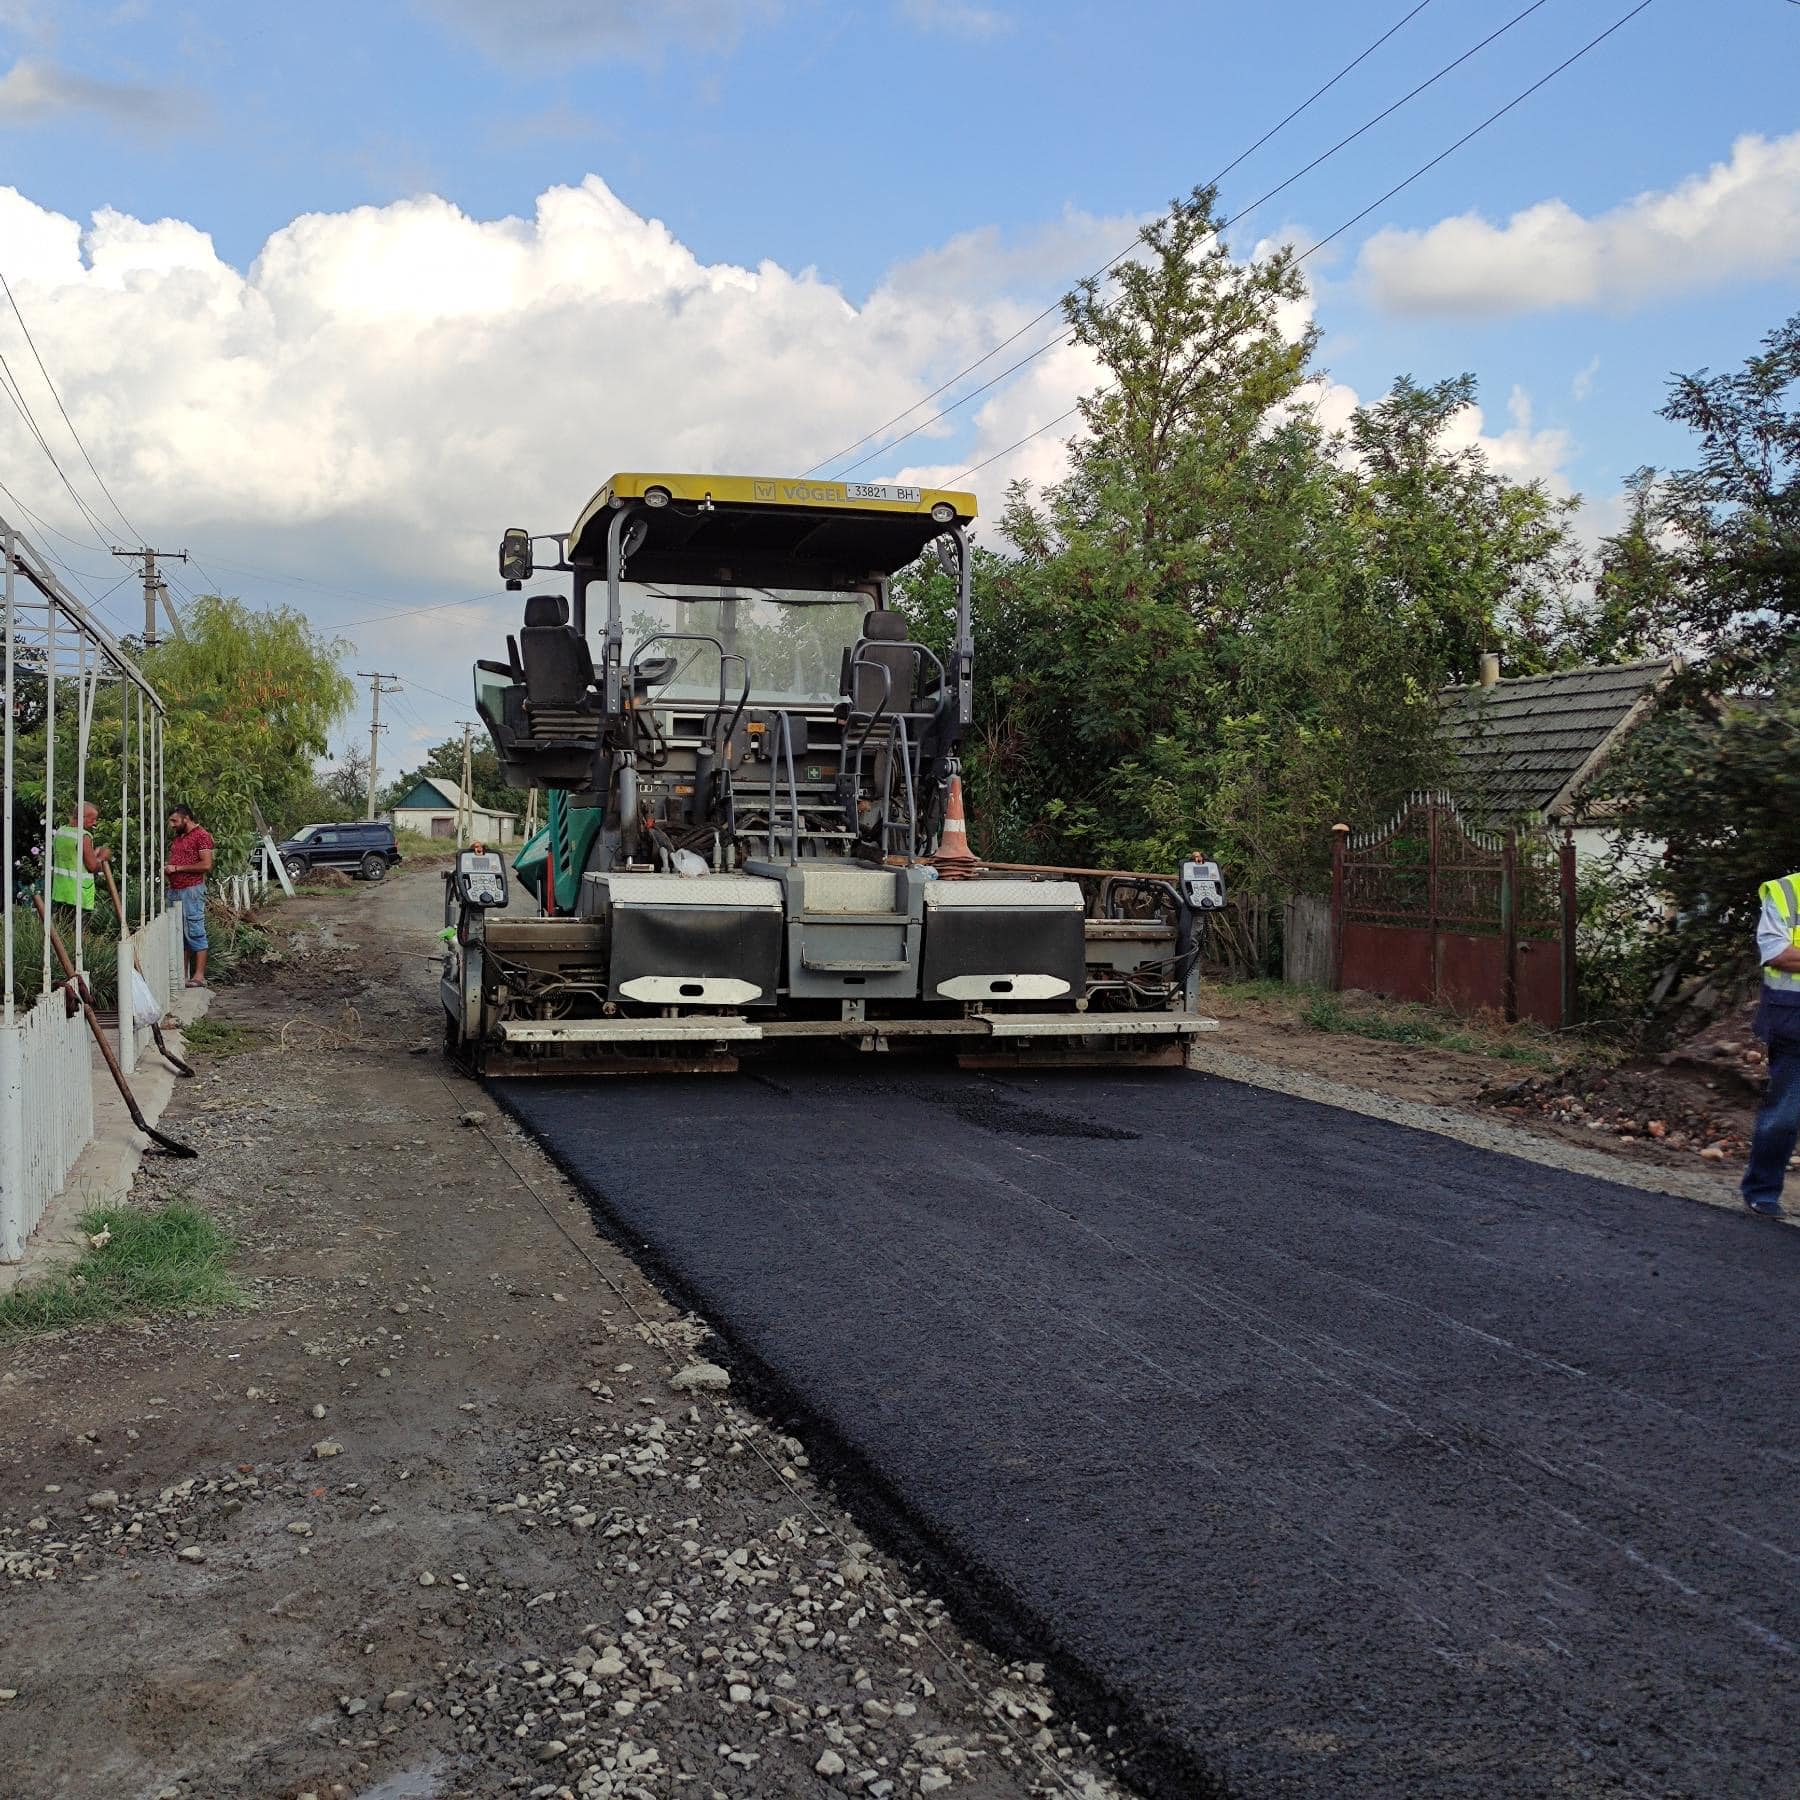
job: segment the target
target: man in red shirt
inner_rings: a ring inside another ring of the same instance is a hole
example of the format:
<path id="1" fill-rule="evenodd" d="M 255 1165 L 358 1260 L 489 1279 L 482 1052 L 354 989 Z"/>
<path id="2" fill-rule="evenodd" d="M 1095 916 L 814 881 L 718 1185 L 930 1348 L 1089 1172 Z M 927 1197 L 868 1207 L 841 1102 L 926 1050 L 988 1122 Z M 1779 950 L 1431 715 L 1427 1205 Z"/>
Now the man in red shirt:
<path id="1" fill-rule="evenodd" d="M 187 806 L 178 804 L 171 811 L 169 823 L 171 833 L 165 869 L 170 904 L 181 906 L 189 975 L 186 985 L 191 988 L 204 988 L 208 946 L 205 919 L 206 878 L 213 865 L 215 843 Z"/>

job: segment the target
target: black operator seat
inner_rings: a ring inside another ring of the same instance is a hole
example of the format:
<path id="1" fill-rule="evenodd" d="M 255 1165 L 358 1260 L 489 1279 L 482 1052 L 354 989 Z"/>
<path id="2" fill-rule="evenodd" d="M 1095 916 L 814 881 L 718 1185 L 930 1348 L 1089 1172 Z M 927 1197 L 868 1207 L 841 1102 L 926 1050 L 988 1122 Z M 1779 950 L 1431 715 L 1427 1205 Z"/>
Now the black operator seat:
<path id="1" fill-rule="evenodd" d="M 844 653 L 841 690 L 851 698 L 853 713 L 870 717 L 882 708 L 885 716 L 915 710 L 918 657 L 909 646 L 908 625 L 902 613 L 873 609 L 864 616 L 861 637 L 853 650 Z M 884 686 L 880 668 L 888 670 L 889 681 Z M 856 663 L 854 691 L 851 684 L 852 661 Z"/>
<path id="2" fill-rule="evenodd" d="M 569 603 L 563 595 L 539 594 L 527 597 L 518 645 L 529 707 L 538 710 L 581 708 L 594 682 L 594 665 L 585 637 L 569 624 Z"/>

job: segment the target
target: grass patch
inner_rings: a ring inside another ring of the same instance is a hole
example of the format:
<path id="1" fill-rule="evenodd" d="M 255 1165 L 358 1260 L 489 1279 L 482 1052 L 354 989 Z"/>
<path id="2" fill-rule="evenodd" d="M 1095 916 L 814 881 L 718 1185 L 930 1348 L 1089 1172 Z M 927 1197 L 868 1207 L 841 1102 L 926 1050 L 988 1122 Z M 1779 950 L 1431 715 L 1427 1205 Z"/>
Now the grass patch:
<path id="1" fill-rule="evenodd" d="M 92 1237 L 110 1233 L 108 1240 L 65 1268 L 24 1283 L 0 1298 L 0 1339 L 62 1330 L 77 1326 L 164 1313 L 206 1313 L 249 1307 L 250 1298 L 225 1268 L 231 1242 L 210 1217 L 185 1201 L 173 1201 L 149 1211 L 120 1206 L 92 1208 L 81 1216 L 81 1228 Z"/>
<path id="2" fill-rule="evenodd" d="M 458 846 L 453 839 L 439 838 L 408 830 L 400 830 L 395 835 L 396 847 L 407 861 L 430 863 L 448 861 L 456 853 Z M 518 844 L 504 845 L 493 843 L 488 845 L 509 857 L 517 852 Z"/>
<path id="3" fill-rule="evenodd" d="M 1570 1058 L 1556 1047 L 1553 1040 L 1527 1026 L 1489 1027 L 1412 1002 L 1356 1006 L 1333 992 L 1315 990 L 1306 995 L 1296 1014 L 1300 1022 L 1314 1030 L 1412 1046 L 1434 1047 L 1547 1070 L 1560 1070 Z"/>
<path id="4" fill-rule="evenodd" d="M 241 1055 L 261 1047 L 266 1040 L 261 1032 L 206 1016 L 202 1016 L 183 1027 L 183 1040 L 189 1047 L 203 1051 L 210 1055 L 227 1057 Z"/>

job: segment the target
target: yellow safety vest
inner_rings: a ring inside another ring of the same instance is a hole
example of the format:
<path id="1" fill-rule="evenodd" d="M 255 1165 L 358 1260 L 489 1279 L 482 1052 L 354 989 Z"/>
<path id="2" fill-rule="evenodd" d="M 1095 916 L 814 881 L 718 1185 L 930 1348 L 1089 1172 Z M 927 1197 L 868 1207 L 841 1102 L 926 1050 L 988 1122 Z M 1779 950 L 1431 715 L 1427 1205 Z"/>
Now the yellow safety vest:
<path id="1" fill-rule="evenodd" d="M 85 869 L 82 852 L 84 833 L 73 826 L 61 826 L 53 833 L 51 861 L 51 896 L 52 902 L 91 910 L 96 903 L 96 883 L 94 875 Z"/>
<path id="2" fill-rule="evenodd" d="M 1763 883 L 1759 893 L 1765 904 L 1772 904 L 1778 916 L 1787 927 L 1791 944 L 1800 949 L 1800 872 Z M 1762 972 L 1765 986 L 1778 992 L 1800 994 L 1800 973 L 1775 970 L 1765 965 Z"/>

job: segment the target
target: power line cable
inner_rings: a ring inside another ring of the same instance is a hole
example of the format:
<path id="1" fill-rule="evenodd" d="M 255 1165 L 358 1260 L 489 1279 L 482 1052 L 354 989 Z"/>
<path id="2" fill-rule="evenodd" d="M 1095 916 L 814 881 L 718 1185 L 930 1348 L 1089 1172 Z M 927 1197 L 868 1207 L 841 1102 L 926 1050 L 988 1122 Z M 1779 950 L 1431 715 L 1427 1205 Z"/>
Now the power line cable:
<path id="1" fill-rule="evenodd" d="M 409 687 L 443 701 L 453 706 L 467 705 L 466 699 L 460 700 L 453 696 L 441 692 L 422 683 L 411 677 L 400 675 L 399 679 Z"/>
<path id="2" fill-rule="evenodd" d="M 1539 10 L 1548 0 L 1532 0 L 1530 4 L 1473 46 L 1263 194 L 1214 226 L 1207 235 L 1213 239 L 1306 176 Z M 1009 375 L 1067 341 L 1061 329 L 1053 338 L 986 382 L 838 471 L 839 480 L 949 416 Z M 1097 281 L 1126 259 L 1143 239 L 1141 235 L 1086 281 Z M 1014 337 L 1061 308 L 1071 292 L 1042 312 Z"/>
<path id="3" fill-rule="evenodd" d="M 40 530 L 55 536 L 78 549 L 85 550 L 89 545 L 56 528 L 22 500 L 11 488 L 0 482 L 0 494 L 5 494 L 22 514 L 34 522 Z M 46 545 L 41 547 L 45 555 L 65 569 L 73 570 L 73 566 Z M 79 572 L 93 580 L 105 579 L 105 573 L 83 569 Z"/>
<path id="4" fill-rule="evenodd" d="M 1059 309 L 1064 301 L 1060 298 L 931 392 L 855 442 L 803 472 L 809 476 L 861 448 L 952 387 Z M 1385 43 L 1430 4 L 1430 0 L 1421 0 L 1406 14 L 1214 176 L 1211 185 L 1217 184 L 1304 112 Z M 1141 239 L 1141 232 L 1128 246 L 1088 278 L 1097 280 L 1133 251 Z"/>
<path id="5" fill-rule="evenodd" d="M 4 354 L 0 352 L 0 386 L 24 421 L 28 431 L 46 457 L 75 504 L 78 511 L 94 534 L 96 544 L 104 551 L 109 549 L 103 529 L 97 515 L 75 488 L 45 437 L 8 364 Z"/>
<path id="6" fill-rule="evenodd" d="M 507 589 L 489 591 L 460 599 L 395 610 L 381 614 L 339 623 L 335 628 L 346 631 L 363 625 L 484 603 L 506 597 Z M 452 704 L 464 704 L 458 700 Z"/>
<path id="7" fill-rule="evenodd" d="M 59 392 L 47 369 L 4 272 L 0 270 L 0 284 L 18 322 L 46 385 L 71 436 L 99 487 L 128 533 L 140 543 L 148 541 L 125 514 L 100 474 L 65 407 Z"/>
<path id="8" fill-rule="evenodd" d="M 1479 135 L 1601 44 L 1651 5 L 1654 0 L 1641 0 L 1613 23 L 1446 148 L 1316 242 L 1295 259 L 1296 264 L 1304 262 Z M 1080 409 L 1080 404 L 1034 429 L 1001 450 L 952 478 L 952 483 L 965 480 L 1075 415 Z"/>
<path id="9" fill-rule="evenodd" d="M 46 559 L 60 569 L 74 587 L 78 588 L 91 604 L 105 613 L 123 633 L 129 629 L 113 607 L 104 604 L 104 595 L 97 599 L 87 581 L 104 579 L 103 575 L 97 572 L 80 569 L 47 544 L 39 542 L 36 547 Z M 19 511 L 39 527 L 83 548 L 78 542 L 57 531 L 21 500 L 4 482 L 0 482 L 0 491 Z"/>

